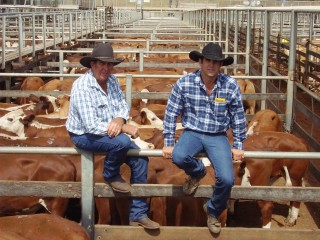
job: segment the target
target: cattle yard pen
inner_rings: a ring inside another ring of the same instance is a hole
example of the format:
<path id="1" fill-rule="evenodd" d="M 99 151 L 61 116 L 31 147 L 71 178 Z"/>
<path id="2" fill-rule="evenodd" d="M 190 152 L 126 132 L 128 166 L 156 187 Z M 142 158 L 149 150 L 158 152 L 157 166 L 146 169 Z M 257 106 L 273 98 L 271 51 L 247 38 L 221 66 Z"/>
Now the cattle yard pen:
<path id="1" fill-rule="evenodd" d="M 113 19 L 103 22 L 108 16 L 107 11 L 84 11 L 54 12 L 49 10 L 43 13 L 2 14 L 2 54 L 0 60 L 5 73 L 0 73 L 5 85 L 0 92 L 0 97 L 5 98 L 9 101 L 11 97 L 28 96 L 32 93 L 39 96 L 46 94 L 56 96 L 63 92 L 19 92 L 12 81 L 13 77 L 38 76 L 57 78 L 76 77 L 81 74 L 63 74 L 63 67 L 80 67 L 79 63 L 64 63 L 65 55 L 90 53 L 95 42 L 119 42 L 124 41 L 142 43 L 144 47 L 125 49 L 116 49 L 115 53 L 127 53 L 138 58 L 139 62 L 130 61 L 122 63 L 119 68 L 136 67 L 141 71 L 149 67 L 172 67 L 191 68 L 196 65 L 192 63 L 151 63 L 144 60 L 151 54 L 187 54 L 191 49 L 169 49 L 153 50 L 151 45 L 175 43 L 177 44 L 192 43 L 196 40 L 186 40 L 190 36 L 195 37 L 200 49 L 207 42 L 214 41 L 223 45 L 225 54 L 234 56 L 235 60 L 233 67 L 247 74 L 246 78 L 251 79 L 259 91 L 253 95 L 243 95 L 243 99 L 258 99 L 260 109 L 271 108 L 279 114 L 284 122 L 286 130 L 301 135 L 315 151 L 306 153 L 278 152 L 245 152 L 245 157 L 267 158 L 273 156 L 277 157 L 308 158 L 315 162 L 320 159 L 319 130 L 320 121 L 319 116 L 320 95 L 310 90 L 309 82 L 320 82 L 318 75 L 320 55 L 311 48 L 320 33 L 320 10 L 316 7 L 260 8 L 240 7 L 234 8 L 226 7 L 183 11 L 153 11 L 143 13 L 130 9 L 113 9 Z M 213 239 L 206 227 L 161 227 L 160 231 L 150 232 L 137 227 L 102 225 L 94 225 L 94 197 L 123 197 L 111 190 L 108 185 L 94 182 L 93 154 L 73 148 L 26 148 L 0 147 L 0 153 L 68 154 L 77 155 L 81 154 L 82 179 L 81 183 L 67 182 L 20 182 L 0 181 L 0 196 L 61 196 L 65 198 L 82 198 L 82 224 L 93 239 L 137 239 L 185 239 L 187 235 L 189 239 Z M 231 199 L 295 200 L 305 202 L 319 202 L 320 188 L 316 187 L 295 188 L 283 187 L 241 187 L 235 186 L 232 191 Z M 317 239 L 320 233 L 319 229 L 303 229 L 297 230 L 281 229 L 252 229 L 227 227 L 222 230 L 218 239 L 303 239 Z M 182 187 L 175 185 L 148 185 L 133 185 L 131 196 L 183 196 Z M 169 93 L 148 93 L 132 92 L 132 80 L 147 77 L 158 78 L 160 75 L 150 75 L 120 73 L 116 76 L 126 79 L 126 96 L 129 106 L 132 99 L 166 99 Z M 55 73 L 20 71 L 25 67 L 23 57 L 28 56 L 37 57 L 37 51 L 55 56 L 42 67 L 57 69 Z M 214 188 L 210 186 L 200 186 L 194 197 L 210 197 Z M 142 150 L 137 152 L 133 151 L 128 154 L 147 156 L 161 156 L 161 150 Z M 5 47 L 5 40 L 19 41 L 18 48 Z M 161 78 L 177 78 L 183 75 L 161 75 Z M 304 115 L 308 122 L 299 122 L 297 115 Z M 312 166 L 317 178 L 320 179 L 315 164 Z M 160 38 L 174 35 L 175 39 L 164 40 Z M 302 50 L 295 47 L 298 43 L 306 47 Z M 172 24 L 176 17 L 179 29 Z M 232 68 L 224 68 L 225 72 L 230 73 Z M 48 37 L 54 33 L 60 35 L 53 38 Z M 31 46 L 25 47 L 27 41 L 31 41 Z M 38 34 L 40 43 L 35 41 Z M 76 41 L 76 47 L 70 46 Z M 244 78 L 235 74 L 235 78 Z M 310 41 L 303 42 L 306 37 Z M 247 115 L 248 119 L 253 116 Z"/>
<path id="2" fill-rule="evenodd" d="M 159 239 L 168 239 L 168 235 L 174 230 L 175 234 L 174 239 L 184 239 L 186 233 L 189 239 L 198 239 L 200 235 L 202 240 L 213 238 L 206 227 L 161 227 L 160 232 L 142 231 L 137 227 L 123 227 L 107 225 L 94 225 L 94 197 L 124 197 L 128 195 L 118 193 L 114 193 L 108 185 L 99 183 L 94 184 L 94 174 L 93 153 L 72 148 L 32 147 L 0 147 L 0 153 L 12 154 L 13 153 L 54 154 L 81 154 L 81 171 L 82 179 L 81 183 L 69 182 L 37 182 L 19 181 L 21 182 L 0 181 L 0 196 L 33 196 L 46 197 L 81 198 L 82 217 L 81 221 L 82 225 L 93 239 L 117 239 L 121 235 L 121 239 L 132 239 L 133 234 L 135 239 L 153 239 L 156 237 Z M 277 200 L 311 202 L 319 202 L 320 187 L 290 187 L 246 187 L 234 186 L 231 193 L 231 199 L 249 199 L 253 200 L 260 199 L 273 201 Z M 223 229 L 219 239 L 258 239 L 266 240 L 275 234 L 277 238 L 285 238 L 289 237 L 294 240 L 309 239 L 313 239 L 320 234 L 320 230 L 273 230 L 228 228 Z M 173 185 L 147 184 L 133 184 L 130 197 L 147 197 L 184 196 L 182 192 L 182 186 Z M 299 159 L 303 158 L 316 159 L 320 160 L 320 153 L 304 152 L 255 152 L 245 151 L 245 157 L 266 158 L 270 157 Z M 162 150 L 130 150 L 127 155 L 138 156 L 162 156 Z M 200 186 L 193 197 L 203 197 L 210 198 L 214 189 L 210 186 Z M 132 234 L 125 236 L 122 235 L 124 228 Z M 248 234 L 254 232 L 251 238 Z M 240 232 L 245 234 L 238 237 Z"/>

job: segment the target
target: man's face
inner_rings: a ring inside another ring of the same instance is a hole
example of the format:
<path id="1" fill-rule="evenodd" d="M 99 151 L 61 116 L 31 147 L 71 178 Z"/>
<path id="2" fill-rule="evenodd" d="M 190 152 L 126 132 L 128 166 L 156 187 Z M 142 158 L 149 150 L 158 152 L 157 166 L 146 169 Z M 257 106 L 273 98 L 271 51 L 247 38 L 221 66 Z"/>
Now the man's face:
<path id="1" fill-rule="evenodd" d="M 91 64 L 91 68 L 94 76 L 97 80 L 98 81 L 104 81 L 109 77 L 112 72 L 114 66 L 113 63 L 105 62 L 101 61 L 97 60 L 99 61 L 92 61 Z"/>
<path id="2" fill-rule="evenodd" d="M 220 71 L 221 65 L 222 67 L 222 62 L 220 61 L 216 61 L 205 58 L 201 59 L 200 58 L 199 62 L 201 69 L 202 74 L 203 74 L 208 77 L 217 77 L 217 76 Z"/>

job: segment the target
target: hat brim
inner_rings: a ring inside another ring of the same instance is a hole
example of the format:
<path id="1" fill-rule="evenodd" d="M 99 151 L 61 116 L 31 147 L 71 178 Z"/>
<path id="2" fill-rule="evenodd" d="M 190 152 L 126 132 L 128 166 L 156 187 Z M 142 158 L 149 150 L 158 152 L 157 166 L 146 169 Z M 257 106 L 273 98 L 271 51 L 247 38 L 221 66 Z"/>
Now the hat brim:
<path id="1" fill-rule="evenodd" d="M 189 58 L 194 61 L 197 62 L 199 61 L 199 59 L 205 58 L 216 61 L 221 61 L 223 64 L 223 66 L 227 66 L 233 64 L 234 60 L 234 58 L 230 56 L 229 56 L 226 58 L 217 58 L 213 56 L 207 55 L 209 56 L 205 56 L 201 53 L 197 51 L 191 51 L 189 54 Z"/>
<path id="2" fill-rule="evenodd" d="M 90 66 L 91 61 L 93 61 L 100 60 L 100 61 L 113 63 L 114 66 L 119 64 L 124 60 L 120 58 L 117 58 L 117 59 L 106 57 L 100 57 L 96 58 L 96 57 L 87 56 L 80 59 L 81 66 L 82 64 L 84 67 L 91 68 L 91 64 Z"/>

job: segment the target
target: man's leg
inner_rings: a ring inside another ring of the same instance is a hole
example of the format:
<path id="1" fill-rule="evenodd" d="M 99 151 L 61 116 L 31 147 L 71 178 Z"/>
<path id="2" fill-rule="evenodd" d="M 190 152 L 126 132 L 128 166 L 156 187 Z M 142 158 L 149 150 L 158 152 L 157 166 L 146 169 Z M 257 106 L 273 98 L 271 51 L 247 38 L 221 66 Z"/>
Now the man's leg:
<path id="1" fill-rule="evenodd" d="M 147 215 L 149 207 L 148 208 L 147 198 L 132 198 L 130 207 L 130 211 L 129 215 L 130 225 L 136 226 L 137 225 L 143 226 L 144 228 L 151 229 L 159 229 L 159 224 L 149 219 Z M 148 157 L 127 157 L 126 164 L 130 167 L 131 171 L 131 176 L 130 180 L 131 184 L 147 184 L 148 162 Z M 130 149 L 138 149 L 138 146 L 132 142 Z"/>

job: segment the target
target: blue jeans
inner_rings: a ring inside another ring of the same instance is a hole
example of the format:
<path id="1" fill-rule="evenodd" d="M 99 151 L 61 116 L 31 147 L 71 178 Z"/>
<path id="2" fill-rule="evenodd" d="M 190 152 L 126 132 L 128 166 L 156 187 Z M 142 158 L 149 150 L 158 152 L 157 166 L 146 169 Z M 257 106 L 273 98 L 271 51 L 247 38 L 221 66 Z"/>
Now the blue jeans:
<path id="1" fill-rule="evenodd" d="M 230 196 L 231 190 L 234 183 L 234 174 L 232 160 L 231 147 L 228 141 L 228 139 L 225 133 L 214 134 L 198 132 L 186 129 L 180 137 L 173 150 L 172 159 L 173 163 L 185 171 L 185 173 L 193 177 L 203 176 L 205 168 L 201 161 L 194 158 L 198 153 L 205 152 L 210 160 L 215 172 L 216 182 L 213 194 L 211 198 L 207 203 L 208 214 L 218 218 L 222 212 L 227 206 L 227 202 Z"/>
<path id="2" fill-rule="evenodd" d="M 120 174 L 120 167 L 124 162 L 130 167 L 131 171 L 131 175 L 130 184 L 143 184 L 147 183 L 148 158 L 144 157 L 128 157 L 126 156 L 129 149 L 140 149 L 126 134 L 121 134 L 115 137 L 111 138 L 107 136 L 101 136 L 90 134 L 77 135 L 70 133 L 70 136 L 76 147 L 86 150 L 94 152 L 106 152 L 108 153 L 104 161 L 104 167 L 103 176 L 107 179 L 111 179 L 115 177 Z M 132 221 L 136 221 L 145 218 L 147 215 L 148 209 L 147 198 L 132 198 L 130 207 L 129 220 Z"/>

